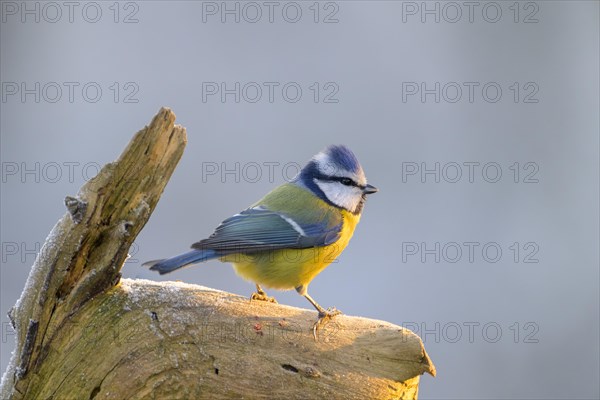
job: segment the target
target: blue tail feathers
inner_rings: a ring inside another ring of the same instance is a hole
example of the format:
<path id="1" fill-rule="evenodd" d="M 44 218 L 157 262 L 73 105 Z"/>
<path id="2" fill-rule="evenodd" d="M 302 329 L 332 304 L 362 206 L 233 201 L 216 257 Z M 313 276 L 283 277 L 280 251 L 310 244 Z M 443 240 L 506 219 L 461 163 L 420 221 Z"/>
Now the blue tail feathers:
<path id="1" fill-rule="evenodd" d="M 156 260 L 146 262 L 142 265 L 145 266 L 150 267 L 150 270 L 158 271 L 162 275 L 173 271 L 191 264 L 199 263 L 211 259 L 219 257 L 214 250 L 192 250 L 185 253 L 166 259 Z"/>

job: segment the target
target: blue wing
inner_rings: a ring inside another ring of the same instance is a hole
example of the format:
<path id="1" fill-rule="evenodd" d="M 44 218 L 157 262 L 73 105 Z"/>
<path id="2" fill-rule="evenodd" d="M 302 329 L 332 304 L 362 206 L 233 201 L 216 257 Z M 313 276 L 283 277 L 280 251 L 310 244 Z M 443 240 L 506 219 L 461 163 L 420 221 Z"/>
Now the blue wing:
<path id="1" fill-rule="evenodd" d="M 327 212 L 311 221 L 298 221 L 280 212 L 271 211 L 262 207 L 253 207 L 223 221 L 210 237 L 193 244 L 191 248 L 204 251 L 211 250 L 222 256 L 237 253 L 253 253 L 261 251 L 288 248 L 294 248 L 298 249 L 324 246 L 334 243 L 339 239 L 343 221 L 340 213 Z"/>

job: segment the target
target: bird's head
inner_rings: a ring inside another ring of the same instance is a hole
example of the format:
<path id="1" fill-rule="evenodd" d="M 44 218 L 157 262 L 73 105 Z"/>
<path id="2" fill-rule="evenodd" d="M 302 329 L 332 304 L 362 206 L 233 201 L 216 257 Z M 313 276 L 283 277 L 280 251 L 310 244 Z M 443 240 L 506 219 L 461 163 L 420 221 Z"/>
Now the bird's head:
<path id="1" fill-rule="evenodd" d="M 358 215 L 362 210 L 367 194 L 377 193 L 378 189 L 368 183 L 363 170 L 354 153 L 347 147 L 343 145 L 332 145 L 316 155 L 303 167 L 294 183 L 304 186 L 325 201 L 333 205 L 344 209 Z"/>

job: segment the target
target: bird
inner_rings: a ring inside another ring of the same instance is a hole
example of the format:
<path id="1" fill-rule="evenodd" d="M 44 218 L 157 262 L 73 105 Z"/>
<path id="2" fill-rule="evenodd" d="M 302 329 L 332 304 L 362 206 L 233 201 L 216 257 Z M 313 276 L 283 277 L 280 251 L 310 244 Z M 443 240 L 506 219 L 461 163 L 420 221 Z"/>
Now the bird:
<path id="1" fill-rule="evenodd" d="M 250 299 L 277 302 L 267 295 L 261 286 L 281 290 L 294 290 L 309 301 L 318 312 L 318 318 L 314 328 L 315 340 L 317 327 L 328 319 L 341 313 L 338 309 L 321 307 L 308 293 L 309 283 L 341 254 L 348 244 L 360 219 L 367 196 L 378 191 L 376 187 L 368 183 L 363 169 L 354 153 L 346 145 L 331 145 L 311 158 L 293 179 L 277 187 L 248 208 L 224 220 L 209 237 L 192 244 L 192 250 L 170 258 L 150 261 L 142 264 L 162 275 L 190 265 L 213 259 L 231 263 L 237 274 L 256 285 L 256 291 Z"/>

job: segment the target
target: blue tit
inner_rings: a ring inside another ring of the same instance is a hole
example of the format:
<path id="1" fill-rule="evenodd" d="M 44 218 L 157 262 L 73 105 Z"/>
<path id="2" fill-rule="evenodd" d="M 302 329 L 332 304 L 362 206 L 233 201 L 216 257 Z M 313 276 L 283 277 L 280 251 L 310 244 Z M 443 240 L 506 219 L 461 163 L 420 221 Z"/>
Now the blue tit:
<path id="1" fill-rule="evenodd" d="M 348 244 L 360 219 L 367 196 L 379 190 L 368 183 L 362 168 L 353 152 L 344 145 L 336 145 L 327 148 L 313 157 L 293 180 L 276 188 L 247 209 L 223 221 L 211 236 L 192 245 L 192 250 L 168 259 L 150 261 L 143 264 L 160 273 L 165 274 L 186 266 L 214 259 L 232 263 L 237 274 L 256 284 L 257 292 L 251 298 L 274 301 L 266 295 L 261 286 L 282 290 L 294 289 L 314 306 L 319 314 L 319 320 L 338 314 L 337 310 L 325 310 L 307 292 L 308 285 L 321 271 L 337 258 Z"/>

